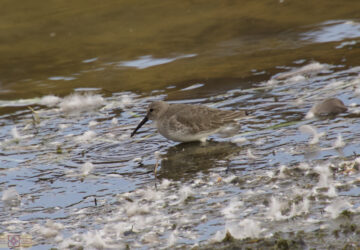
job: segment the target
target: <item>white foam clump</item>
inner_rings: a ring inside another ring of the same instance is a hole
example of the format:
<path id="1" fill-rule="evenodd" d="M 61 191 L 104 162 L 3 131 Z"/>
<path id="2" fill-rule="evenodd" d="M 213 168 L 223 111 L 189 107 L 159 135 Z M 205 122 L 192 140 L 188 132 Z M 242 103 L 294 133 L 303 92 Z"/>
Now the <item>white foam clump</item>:
<path id="1" fill-rule="evenodd" d="M 310 165 L 308 163 L 303 162 L 299 163 L 299 165 L 297 167 L 302 170 L 309 170 L 310 169 Z"/>
<path id="2" fill-rule="evenodd" d="M 122 141 L 130 138 L 130 133 L 125 133 L 117 137 L 118 140 Z"/>
<path id="3" fill-rule="evenodd" d="M 348 106 L 353 108 L 358 106 L 358 104 L 354 102 L 353 102 L 348 105 Z"/>
<path id="4" fill-rule="evenodd" d="M 232 174 L 232 175 L 229 176 L 222 179 L 225 183 L 229 183 L 233 181 L 233 180 L 237 178 L 237 176 Z"/>
<path id="5" fill-rule="evenodd" d="M 21 137 L 18 131 L 16 126 L 14 126 L 11 130 L 11 134 L 14 140 L 18 140 L 22 139 L 22 135 Z"/>
<path id="6" fill-rule="evenodd" d="M 144 204 L 140 204 L 137 202 L 128 202 L 128 203 L 125 207 L 125 211 L 127 216 L 133 216 L 137 215 L 146 214 L 150 213 L 151 210 L 149 206 Z"/>
<path id="7" fill-rule="evenodd" d="M 34 225 L 32 229 L 32 231 L 34 231 L 39 234 L 40 234 L 46 238 L 52 238 L 57 236 L 64 227 L 63 224 L 59 223 L 57 223 L 51 220 L 47 220 L 44 226 L 37 224 Z"/>
<path id="8" fill-rule="evenodd" d="M 114 125 L 118 125 L 118 121 L 117 118 L 114 117 L 111 121 L 111 124 Z"/>
<path id="9" fill-rule="evenodd" d="M 318 143 L 320 138 L 325 135 L 325 132 L 318 133 L 315 127 L 308 125 L 303 125 L 299 127 L 299 130 L 303 133 L 309 134 L 313 136 L 313 137 L 309 142 L 310 145 L 316 144 Z"/>
<path id="10" fill-rule="evenodd" d="M 319 175 L 319 181 L 316 187 L 319 188 L 328 188 L 326 195 L 330 197 L 335 197 L 337 196 L 337 192 L 332 179 L 332 174 L 328 165 L 319 165 L 314 168 L 314 169 Z"/>
<path id="11" fill-rule="evenodd" d="M 338 217 L 344 210 L 348 210 L 352 208 L 352 206 L 349 202 L 342 199 L 338 199 L 324 209 L 331 218 L 334 219 Z"/>
<path id="12" fill-rule="evenodd" d="M 224 240 L 226 233 L 225 231 L 217 231 L 213 237 L 211 238 L 211 242 L 216 243 L 216 242 L 220 242 Z"/>
<path id="13" fill-rule="evenodd" d="M 255 156 L 252 152 L 251 149 L 248 149 L 247 152 L 247 157 L 252 160 L 255 160 L 259 158 L 260 157 Z"/>
<path id="14" fill-rule="evenodd" d="M 106 235 L 102 235 L 106 232 L 100 231 L 92 231 L 88 232 L 84 235 L 83 236 L 84 244 L 86 249 L 108 249 L 113 247 L 109 245 L 105 242 L 104 237 Z"/>
<path id="15" fill-rule="evenodd" d="M 234 223 L 228 224 L 226 226 L 225 231 L 217 231 L 217 232 L 211 240 L 213 242 L 219 242 L 223 241 L 226 235 L 226 232 L 230 233 L 232 237 L 236 239 L 255 238 L 259 237 L 260 233 L 264 231 L 261 227 L 260 222 L 259 222 L 255 220 L 246 218 L 247 219 L 242 220 L 238 223 Z"/>
<path id="16" fill-rule="evenodd" d="M 71 125 L 67 124 L 59 124 L 58 126 L 60 130 L 63 130 L 69 127 Z"/>
<path id="17" fill-rule="evenodd" d="M 144 190 L 141 190 L 141 193 L 144 200 L 153 201 L 157 201 L 162 200 L 162 196 L 163 194 L 162 192 L 158 192 L 155 190 L 151 188 L 148 188 Z"/>
<path id="18" fill-rule="evenodd" d="M 257 238 L 260 234 L 262 231 L 261 227 L 259 222 L 252 219 L 244 219 L 237 224 L 229 226 L 228 230 L 233 237 L 237 239 L 252 238 Z"/>
<path id="19" fill-rule="evenodd" d="M 98 108 L 104 104 L 104 100 L 102 96 L 98 95 L 85 94 L 85 95 L 74 94 L 64 98 L 60 103 L 59 106 L 61 110 L 62 111 L 66 113 L 74 113 L 78 112 L 94 110 L 94 109 Z"/>
<path id="20" fill-rule="evenodd" d="M 167 243 L 167 247 L 171 247 L 175 245 L 178 239 L 178 235 L 177 237 L 178 232 L 177 230 L 173 230 L 175 231 L 171 232 L 168 238 Z"/>
<path id="21" fill-rule="evenodd" d="M 88 123 L 88 127 L 94 127 L 99 124 L 98 123 L 97 121 L 91 121 Z"/>
<path id="22" fill-rule="evenodd" d="M 136 157 L 131 161 L 141 163 L 142 161 L 142 157 Z"/>
<path id="23" fill-rule="evenodd" d="M 329 166 L 326 164 L 324 165 L 317 165 L 314 169 L 315 172 L 319 174 L 319 180 L 317 186 L 317 187 L 321 188 L 326 187 L 330 187 L 328 186 L 332 185 L 332 179 L 330 178 L 332 174 L 331 173 Z"/>
<path id="24" fill-rule="evenodd" d="M 2 198 L 0 199 L 4 202 L 17 202 L 21 200 L 21 198 L 20 196 L 14 187 L 12 187 L 8 189 L 3 191 Z"/>
<path id="25" fill-rule="evenodd" d="M 303 75 L 297 75 L 293 76 L 286 80 L 287 82 L 292 83 L 304 82 L 306 79 Z"/>
<path id="26" fill-rule="evenodd" d="M 81 167 L 81 172 L 83 176 L 85 176 L 89 175 L 92 170 L 94 169 L 94 165 L 90 162 L 85 162 Z"/>
<path id="27" fill-rule="evenodd" d="M 40 99 L 39 104 L 42 105 L 50 107 L 54 107 L 60 103 L 62 99 L 59 97 L 52 95 L 47 95 L 49 96 L 45 96 Z"/>
<path id="28" fill-rule="evenodd" d="M 167 179 L 163 179 L 160 185 L 160 188 L 165 189 L 169 187 L 171 183 L 172 182 Z"/>
<path id="29" fill-rule="evenodd" d="M 179 199 L 179 203 L 183 203 L 184 202 L 190 197 L 195 194 L 194 193 L 192 189 L 190 188 L 192 187 L 187 186 L 183 186 L 179 191 L 179 195 L 180 195 Z"/>
<path id="30" fill-rule="evenodd" d="M 285 165 L 281 165 L 279 171 L 279 176 L 277 177 L 282 178 L 286 178 L 285 171 L 287 168 Z"/>
<path id="31" fill-rule="evenodd" d="M 284 215 L 283 216 L 281 211 L 283 207 L 283 205 L 279 200 L 272 196 L 270 204 L 268 211 L 267 217 L 272 220 L 282 220 L 288 218 L 288 217 Z"/>
<path id="32" fill-rule="evenodd" d="M 305 119 L 311 119 L 315 117 L 315 115 L 313 111 L 311 110 L 309 110 L 305 117 Z"/>
<path id="33" fill-rule="evenodd" d="M 304 200 L 298 204 L 292 203 L 291 210 L 289 216 L 290 218 L 296 216 L 304 214 L 307 214 L 309 212 L 310 204 L 310 200 L 308 198 L 304 198 Z"/>
<path id="34" fill-rule="evenodd" d="M 244 137 L 239 136 L 235 136 L 231 138 L 231 142 L 237 144 L 242 144 L 246 142 L 248 140 Z"/>
<path id="35" fill-rule="evenodd" d="M 338 134 L 337 138 L 334 142 L 333 144 L 333 148 L 342 148 L 346 145 L 342 138 L 342 135 L 340 134 Z"/>
<path id="36" fill-rule="evenodd" d="M 121 109 L 131 106 L 133 103 L 133 99 L 128 95 L 122 95 L 120 98 L 120 108 L 123 108 Z"/>
<path id="37" fill-rule="evenodd" d="M 329 66 L 325 64 L 317 63 L 319 62 L 314 62 L 297 69 L 294 70 L 290 72 L 285 72 L 280 74 L 275 77 L 275 79 L 280 80 L 291 78 L 292 78 L 298 75 L 308 75 L 315 74 L 319 72 L 329 68 Z"/>
<path id="38" fill-rule="evenodd" d="M 244 203 L 236 198 L 235 198 L 231 200 L 228 206 L 227 205 L 224 209 L 223 208 L 221 212 L 225 217 L 227 219 L 232 219 L 237 217 L 237 212 L 243 207 Z"/>
<path id="39" fill-rule="evenodd" d="M 96 137 L 96 133 L 93 131 L 89 130 L 89 131 L 84 132 L 84 134 L 76 137 L 75 140 L 78 142 L 82 142 L 89 141 Z"/>

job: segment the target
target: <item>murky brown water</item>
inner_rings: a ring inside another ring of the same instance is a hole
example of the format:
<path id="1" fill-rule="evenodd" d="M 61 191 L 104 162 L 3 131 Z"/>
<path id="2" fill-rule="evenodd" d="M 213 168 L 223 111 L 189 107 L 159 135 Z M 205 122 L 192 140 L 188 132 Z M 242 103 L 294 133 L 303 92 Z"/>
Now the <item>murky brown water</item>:
<path id="1" fill-rule="evenodd" d="M 7 235 L 30 235 L 34 249 L 81 247 L 87 248 L 171 248 L 177 246 L 226 247 L 242 244 L 252 247 L 272 246 L 278 243 L 292 245 L 286 239 L 295 239 L 297 246 L 303 248 L 360 246 L 359 160 L 359 152 L 360 56 L 360 1 L 355 1 L 222 1 L 77 1 L 73 3 L 61 1 L 33 1 L 20 4 L 8 0 L 0 2 L 0 124 L 0 190 L 2 194 L 0 217 L 0 244 L 6 244 Z M 226 109 L 249 109 L 252 117 L 242 124 L 242 129 L 236 138 L 225 139 L 214 136 L 208 144 L 176 144 L 160 136 L 148 125 L 134 140 L 128 136 L 139 121 L 150 101 L 156 99 L 188 103 L 199 103 Z M 350 107 L 349 113 L 333 118 L 305 120 L 304 115 L 315 102 L 335 95 Z M 309 138 L 298 129 L 303 125 L 309 125 L 326 134 L 314 145 L 308 145 Z M 157 190 L 154 184 L 155 151 L 159 151 L 162 157 L 158 174 Z M 227 231 L 238 240 L 221 242 Z M 46 95 L 57 95 L 59 99 L 45 99 Z"/>

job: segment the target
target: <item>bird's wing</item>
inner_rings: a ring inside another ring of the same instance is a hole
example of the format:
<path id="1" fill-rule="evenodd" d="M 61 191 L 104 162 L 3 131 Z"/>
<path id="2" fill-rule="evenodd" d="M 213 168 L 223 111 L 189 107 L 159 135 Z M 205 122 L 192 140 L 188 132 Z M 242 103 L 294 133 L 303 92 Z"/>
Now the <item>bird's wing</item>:
<path id="1" fill-rule="evenodd" d="M 241 111 L 228 111 L 209 108 L 205 106 L 197 106 L 190 106 L 177 110 L 174 114 L 169 120 L 169 125 L 173 127 L 184 125 L 191 133 L 208 132 L 216 130 L 220 128 L 229 123 L 234 122 L 235 119 L 245 116 L 245 112 Z"/>

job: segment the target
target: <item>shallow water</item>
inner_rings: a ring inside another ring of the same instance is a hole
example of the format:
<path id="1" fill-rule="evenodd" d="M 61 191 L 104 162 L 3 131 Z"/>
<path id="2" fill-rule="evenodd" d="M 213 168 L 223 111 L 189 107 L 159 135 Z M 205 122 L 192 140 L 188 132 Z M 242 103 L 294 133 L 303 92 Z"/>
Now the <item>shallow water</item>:
<path id="1" fill-rule="evenodd" d="M 360 68 L 358 63 L 360 30 L 358 1 L 335 2 L 318 1 L 316 8 L 305 1 L 264 1 L 245 4 L 230 2 L 167 3 L 159 2 L 115 2 L 66 5 L 60 1 L 18 7 L 7 1 L 1 3 L 5 41 L 0 47 L 3 57 L 0 67 L 1 98 L 0 105 L 0 175 L 1 207 L 0 214 L 0 244 L 6 244 L 7 234 L 30 238 L 34 249 L 83 247 L 87 249 L 98 248 L 140 248 L 205 247 L 244 244 L 255 247 L 255 243 L 240 241 L 248 239 L 274 239 L 281 233 L 286 238 L 302 237 L 301 247 L 308 248 L 359 246 L 360 182 L 359 164 Z M 205 145 L 200 143 L 179 144 L 163 138 L 147 123 L 133 139 L 129 135 L 144 115 L 148 104 L 154 100 L 165 100 L 175 103 L 198 103 L 224 109 L 248 109 L 251 117 L 241 121 L 242 129 L 234 138 L 224 138 L 214 135 Z M 335 117 L 304 119 L 313 104 L 328 97 L 338 97 L 349 107 L 349 112 Z M 313 144 L 312 136 L 303 132 L 312 129 L 324 134 Z M 227 231 L 240 242 L 222 242 Z M 156 181 L 152 170 L 159 163 Z"/>

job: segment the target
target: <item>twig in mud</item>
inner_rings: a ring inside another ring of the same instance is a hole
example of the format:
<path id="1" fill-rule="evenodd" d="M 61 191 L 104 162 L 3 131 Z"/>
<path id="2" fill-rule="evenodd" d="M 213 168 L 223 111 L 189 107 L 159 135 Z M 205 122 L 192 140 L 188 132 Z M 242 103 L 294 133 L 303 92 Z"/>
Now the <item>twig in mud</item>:
<path id="1" fill-rule="evenodd" d="M 40 119 L 37 113 L 32 107 L 28 106 L 28 108 L 32 113 L 32 118 L 34 125 L 38 124 L 40 123 Z"/>

